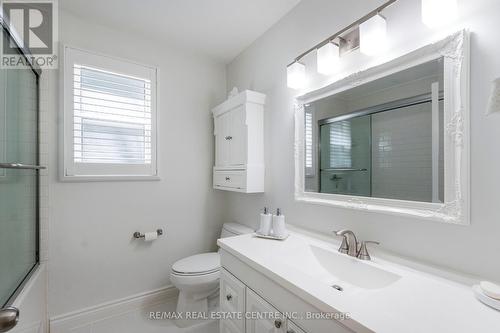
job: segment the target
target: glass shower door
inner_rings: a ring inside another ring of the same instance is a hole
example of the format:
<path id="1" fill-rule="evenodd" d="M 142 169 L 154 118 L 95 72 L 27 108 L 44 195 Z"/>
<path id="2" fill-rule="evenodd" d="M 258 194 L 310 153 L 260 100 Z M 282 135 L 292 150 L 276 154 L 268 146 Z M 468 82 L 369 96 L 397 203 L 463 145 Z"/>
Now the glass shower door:
<path id="1" fill-rule="evenodd" d="M 0 308 L 11 303 L 16 294 L 38 262 L 38 175 L 39 171 L 38 162 L 38 75 L 30 69 L 8 69 L 0 68 L 0 75 Z"/>
<path id="2" fill-rule="evenodd" d="M 323 193 L 365 196 L 371 196 L 371 138 L 370 134 L 371 122 L 371 116 L 367 115 L 359 117 L 325 123 L 320 126 L 320 192 Z"/>

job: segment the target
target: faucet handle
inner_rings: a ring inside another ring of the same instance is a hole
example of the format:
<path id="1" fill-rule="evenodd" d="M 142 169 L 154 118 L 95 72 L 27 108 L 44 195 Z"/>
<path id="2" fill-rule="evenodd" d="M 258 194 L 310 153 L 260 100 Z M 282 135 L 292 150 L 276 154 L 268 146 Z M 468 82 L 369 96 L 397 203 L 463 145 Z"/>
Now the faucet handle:
<path id="1" fill-rule="evenodd" d="M 342 242 L 338 250 L 338 252 L 346 254 L 348 253 L 349 249 L 347 241 L 347 237 L 346 235 L 341 233 L 342 231 L 341 229 L 340 231 L 334 230 L 333 233 L 337 236 L 342 237 Z"/>
<path id="2" fill-rule="evenodd" d="M 370 243 L 379 245 L 380 243 L 376 241 L 362 241 L 361 244 L 357 257 L 358 258 L 362 260 L 371 260 L 371 258 L 367 250 L 366 244 Z"/>

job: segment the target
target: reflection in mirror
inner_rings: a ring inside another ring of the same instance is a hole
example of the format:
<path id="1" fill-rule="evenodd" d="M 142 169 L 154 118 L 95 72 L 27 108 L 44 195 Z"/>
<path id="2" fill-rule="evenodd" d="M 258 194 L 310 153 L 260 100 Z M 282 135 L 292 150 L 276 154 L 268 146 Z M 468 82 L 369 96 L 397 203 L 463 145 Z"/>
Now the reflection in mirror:
<path id="1" fill-rule="evenodd" d="M 444 60 L 440 58 L 352 88 L 305 105 L 305 159 L 305 191 L 323 193 L 438 203 L 444 202 L 444 129 L 443 121 L 444 99 L 443 86 Z"/>

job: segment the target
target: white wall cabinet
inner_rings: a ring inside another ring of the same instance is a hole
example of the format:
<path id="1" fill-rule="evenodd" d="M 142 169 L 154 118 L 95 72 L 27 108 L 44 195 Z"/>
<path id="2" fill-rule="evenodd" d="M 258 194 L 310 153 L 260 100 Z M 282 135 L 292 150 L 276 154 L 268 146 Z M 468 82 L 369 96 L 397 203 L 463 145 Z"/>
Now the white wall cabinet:
<path id="1" fill-rule="evenodd" d="M 220 320 L 220 333 L 306 333 L 294 323 L 288 319 L 277 309 L 225 269 L 222 269 L 221 273 L 220 288 L 220 306 L 223 313 L 241 314 L 240 318 L 233 317 Z"/>
<path id="2" fill-rule="evenodd" d="M 264 192 L 264 127 L 263 129 L 265 95 L 254 91 L 247 90 L 227 100 L 212 110 L 214 121 L 215 151 L 215 165 L 213 169 L 213 184 L 216 189 L 250 193 Z"/>

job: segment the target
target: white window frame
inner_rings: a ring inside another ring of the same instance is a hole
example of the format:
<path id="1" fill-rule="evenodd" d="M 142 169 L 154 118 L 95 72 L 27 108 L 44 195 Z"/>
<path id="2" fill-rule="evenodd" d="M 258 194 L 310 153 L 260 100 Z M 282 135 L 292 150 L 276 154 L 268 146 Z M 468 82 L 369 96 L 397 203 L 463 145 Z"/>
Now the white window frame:
<path id="1" fill-rule="evenodd" d="M 97 181 L 120 180 L 159 180 L 158 167 L 158 107 L 159 103 L 158 96 L 158 81 L 159 71 L 157 67 L 149 66 L 110 56 L 96 53 L 65 45 L 62 53 L 64 57 L 63 67 L 61 71 L 62 122 L 61 149 L 63 153 L 61 168 L 61 181 Z M 150 79 L 151 85 L 151 164 L 147 165 L 91 163 L 74 163 L 73 123 L 73 67 L 74 63 L 86 65 L 103 70 L 131 76 Z"/>

